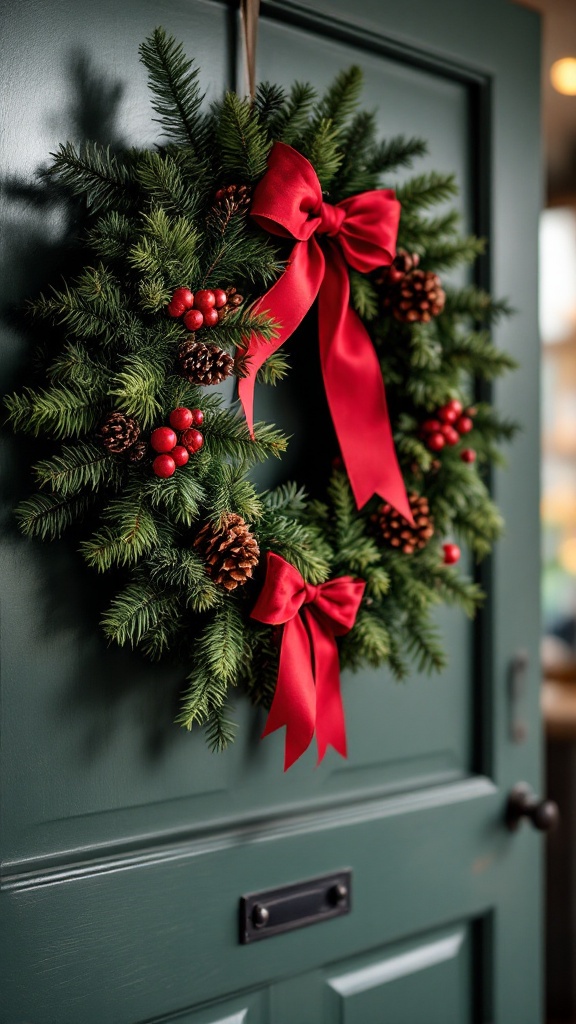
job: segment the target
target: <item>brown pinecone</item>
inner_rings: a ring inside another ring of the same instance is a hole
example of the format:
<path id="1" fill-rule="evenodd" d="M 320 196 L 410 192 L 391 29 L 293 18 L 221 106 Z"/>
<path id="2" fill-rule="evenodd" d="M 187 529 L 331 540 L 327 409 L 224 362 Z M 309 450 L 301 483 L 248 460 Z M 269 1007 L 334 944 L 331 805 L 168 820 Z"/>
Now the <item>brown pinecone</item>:
<path id="1" fill-rule="evenodd" d="M 248 207 L 251 201 L 251 188 L 244 184 L 232 184 L 222 187 L 216 191 L 214 205 L 216 209 L 221 210 L 225 209 L 227 213 L 231 214 Z"/>
<path id="2" fill-rule="evenodd" d="M 204 561 L 208 573 L 215 583 L 231 591 L 244 584 L 251 578 L 260 556 L 259 546 L 249 527 L 241 516 L 235 513 L 227 513 L 223 518 L 219 528 L 215 529 L 211 523 L 207 523 L 199 532 L 194 542 L 194 547 L 200 554 Z"/>
<path id="3" fill-rule="evenodd" d="M 149 447 L 145 441 L 138 441 L 129 449 L 127 457 L 130 462 L 139 462 L 145 457 Z"/>
<path id="4" fill-rule="evenodd" d="M 401 549 L 405 554 L 411 554 L 425 547 L 433 535 L 434 531 L 433 519 L 430 515 L 428 499 L 413 492 L 408 497 L 414 521 L 414 528 L 388 503 L 383 503 L 371 518 L 378 535 L 392 547 Z"/>
<path id="5" fill-rule="evenodd" d="M 384 269 L 378 282 L 383 286 L 383 308 L 391 313 L 398 320 L 405 323 L 418 322 L 426 323 L 442 312 L 445 302 L 445 294 L 439 277 L 435 272 L 418 269 L 419 257 L 417 253 L 410 254 L 401 250 L 390 267 Z"/>
<path id="6" fill-rule="evenodd" d="M 110 452 L 119 454 L 128 450 L 138 441 L 140 434 L 140 428 L 136 420 L 131 416 L 119 411 L 113 411 L 106 416 L 98 428 L 97 435 L 103 446 Z"/>
<path id="7" fill-rule="evenodd" d="M 234 358 L 214 344 L 207 344 L 195 341 L 193 335 L 181 344 L 178 350 L 178 360 L 180 373 L 193 384 L 204 386 L 219 384 L 232 373 L 234 365 Z"/>
<path id="8" fill-rule="evenodd" d="M 231 286 L 226 289 L 227 301 L 225 305 L 218 310 L 218 317 L 219 321 L 225 318 L 233 310 L 243 303 L 244 297 L 238 293 L 236 287 Z"/>

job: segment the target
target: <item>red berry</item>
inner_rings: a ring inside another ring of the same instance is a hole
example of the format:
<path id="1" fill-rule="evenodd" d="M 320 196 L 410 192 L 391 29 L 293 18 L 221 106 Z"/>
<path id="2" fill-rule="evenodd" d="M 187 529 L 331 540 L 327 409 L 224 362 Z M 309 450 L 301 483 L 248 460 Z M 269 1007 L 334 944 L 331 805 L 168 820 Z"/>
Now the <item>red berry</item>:
<path id="1" fill-rule="evenodd" d="M 459 561 L 461 552 L 459 546 L 453 543 L 446 543 L 442 546 L 444 553 L 444 564 L 454 564 Z"/>
<path id="2" fill-rule="evenodd" d="M 191 426 L 194 421 L 194 412 L 184 407 L 178 407 L 171 412 L 169 418 L 170 425 L 177 431 L 181 431 L 186 429 Z"/>
<path id="3" fill-rule="evenodd" d="M 445 440 L 447 445 L 452 446 L 458 443 L 460 436 L 456 430 L 451 425 L 446 423 L 441 427 L 441 432 Z"/>
<path id="4" fill-rule="evenodd" d="M 171 477 L 174 473 L 176 469 L 176 463 L 173 457 L 167 454 L 160 454 L 153 460 L 152 467 L 155 474 L 160 477 L 165 478 Z"/>
<path id="5" fill-rule="evenodd" d="M 393 284 L 397 284 L 402 280 L 405 273 L 392 265 L 388 269 L 388 280 Z"/>
<path id="6" fill-rule="evenodd" d="M 441 408 L 438 411 L 438 415 L 441 420 L 446 423 L 453 424 L 459 418 L 463 411 L 463 405 L 456 399 L 452 399 Z"/>
<path id="7" fill-rule="evenodd" d="M 196 428 L 202 425 L 204 420 L 204 413 L 200 408 L 192 410 L 193 423 Z"/>
<path id="8" fill-rule="evenodd" d="M 185 308 L 182 304 L 172 301 L 167 305 L 167 311 L 170 316 L 176 318 L 180 317 L 185 312 Z"/>
<path id="9" fill-rule="evenodd" d="M 175 465 L 179 467 L 185 465 L 189 460 L 189 453 L 186 447 L 178 445 L 173 448 L 171 452 L 171 457 L 175 463 Z"/>
<path id="10" fill-rule="evenodd" d="M 211 308 L 203 311 L 204 325 L 206 327 L 211 327 L 218 323 L 219 317 L 218 312 L 215 308 Z"/>
<path id="11" fill-rule="evenodd" d="M 473 429 L 473 421 L 469 416 L 463 415 L 456 421 L 455 425 L 455 429 L 461 434 L 465 434 L 469 432 Z"/>
<path id="12" fill-rule="evenodd" d="M 441 424 L 439 420 L 435 419 L 430 419 L 425 421 L 424 421 L 421 428 L 424 433 L 433 433 L 441 431 Z"/>
<path id="13" fill-rule="evenodd" d="M 476 451 L 470 448 L 466 448 L 461 451 L 460 456 L 461 460 L 467 463 L 474 463 L 476 459 Z"/>
<path id="14" fill-rule="evenodd" d="M 213 291 L 206 289 L 200 289 L 195 293 L 194 302 L 194 307 L 204 313 L 209 309 L 212 309 L 215 305 L 215 294 Z"/>
<path id="15" fill-rule="evenodd" d="M 433 451 L 439 451 L 443 449 L 446 443 L 445 438 L 443 434 L 439 432 L 436 432 L 429 435 L 427 439 L 427 444 L 429 449 Z"/>
<path id="16" fill-rule="evenodd" d="M 174 293 L 170 302 L 181 305 L 185 309 L 190 309 L 194 304 L 194 296 L 190 289 L 182 287 L 178 287 Z"/>
<path id="17" fill-rule="evenodd" d="M 181 436 L 181 442 L 191 454 L 195 453 L 197 451 L 203 446 L 204 440 L 202 433 L 193 428 L 184 431 Z"/>
<path id="18" fill-rule="evenodd" d="M 183 319 L 184 324 L 189 331 L 196 331 L 202 327 L 204 320 L 202 312 L 198 309 L 194 308 L 187 311 Z"/>
<path id="19" fill-rule="evenodd" d="M 215 302 L 214 304 L 216 309 L 220 309 L 226 305 L 228 297 L 226 293 L 223 289 L 215 288 L 213 293 L 215 298 Z"/>
<path id="20" fill-rule="evenodd" d="M 175 446 L 177 442 L 177 437 L 174 431 L 168 427 L 159 427 L 153 431 L 150 437 L 150 443 L 153 449 L 160 453 L 165 453 L 171 451 Z"/>

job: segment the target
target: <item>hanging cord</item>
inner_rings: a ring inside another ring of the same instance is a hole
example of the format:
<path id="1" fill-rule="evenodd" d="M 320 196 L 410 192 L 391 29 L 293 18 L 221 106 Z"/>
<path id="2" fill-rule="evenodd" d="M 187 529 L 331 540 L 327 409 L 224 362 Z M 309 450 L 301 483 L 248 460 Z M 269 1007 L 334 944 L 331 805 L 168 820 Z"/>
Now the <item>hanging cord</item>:
<path id="1" fill-rule="evenodd" d="M 254 100 L 256 83 L 256 55 L 258 23 L 260 0 L 240 0 L 240 14 L 242 29 L 242 37 L 246 83 L 246 89 L 252 101 Z"/>

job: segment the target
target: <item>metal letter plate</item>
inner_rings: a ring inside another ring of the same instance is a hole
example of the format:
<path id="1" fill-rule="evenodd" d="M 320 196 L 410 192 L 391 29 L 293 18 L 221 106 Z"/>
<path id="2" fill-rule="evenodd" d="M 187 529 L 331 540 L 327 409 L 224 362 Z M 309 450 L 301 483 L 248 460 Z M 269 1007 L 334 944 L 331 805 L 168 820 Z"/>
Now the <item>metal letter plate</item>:
<path id="1" fill-rule="evenodd" d="M 351 870 L 342 871 L 303 882 L 243 896 L 240 900 L 240 944 L 246 944 L 275 936 L 291 930 L 322 922 L 349 913 L 351 906 Z"/>

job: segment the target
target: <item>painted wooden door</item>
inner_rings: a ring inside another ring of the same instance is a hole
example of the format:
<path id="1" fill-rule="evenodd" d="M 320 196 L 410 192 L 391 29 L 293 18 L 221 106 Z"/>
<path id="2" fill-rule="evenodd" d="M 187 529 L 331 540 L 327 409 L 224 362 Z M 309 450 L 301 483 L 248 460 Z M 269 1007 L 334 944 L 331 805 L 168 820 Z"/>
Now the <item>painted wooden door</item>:
<path id="1" fill-rule="evenodd" d="M 538 27 L 534 16 L 501 0 L 407 0 L 403 3 L 271 0 L 262 7 L 258 75 L 283 82 L 307 78 L 322 87 L 341 67 L 360 62 L 366 75 L 365 105 L 378 108 L 382 132 L 428 137 L 431 154 L 422 166 L 457 172 L 464 221 L 491 240 L 481 279 L 509 298 L 520 313 L 498 331 L 498 341 L 520 359 L 522 371 L 496 390 L 499 407 L 525 424 L 506 473 L 498 473 L 492 484 L 509 526 L 484 577 L 490 600 L 474 629 L 458 614 L 442 615 L 451 666 L 439 680 L 416 675 L 400 686 L 380 671 L 344 679 L 350 760 L 330 756 L 315 770 L 311 753 L 283 776 L 281 733 L 259 743 L 263 718 L 239 700 L 240 738 L 226 755 L 211 755 L 202 740 L 172 727 L 174 674 L 104 647 L 96 624 L 105 596 L 68 547 L 24 543 L 8 524 L 3 552 L 2 716 L 2 1023 L 10 1024 L 128 1024 L 174 1021 L 184 1024 L 469 1024 L 537 1024 L 540 1019 L 540 840 L 527 828 L 512 836 L 502 822 L 507 793 L 520 778 L 539 788 L 538 631 L 536 236 L 538 199 Z M 236 66 L 236 11 L 220 0 L 101 0 L 97 5 L 83 0 L 20 1 L 3 9 L 3 302 L 16 302 L 42 283 L 46 265 L 56 261 L 67 225 L 57 205 L 39 207 L 30 188 L 34 169 L 67 137 L 145 145 L 156 140 L 136 45 L 160 22 L 199 59 L 208 99 L 233 83 Z M 239 896 L 343 869 L 353 872 L 352 911 L 346 916 L 246 946 L 238 945 Z M 3 323 L 3 381 L 12 385 L 23 367 L 23 340 Z M 509 664 L 520 648 L 530 654 L 525 694 L 512 710 L 508 698 Z M 29 453 L 11 442 L 7 451 L 8 505 L 22 488 Z M 521 744 L 511 737 L 511 714 L 520 716 L 529 728 Z M 277 413 L 288 427 L 297 410 L 287 401 Z"/>

